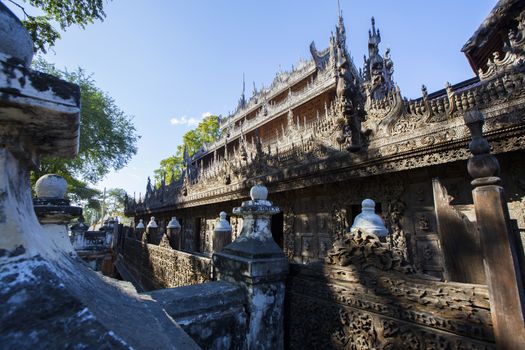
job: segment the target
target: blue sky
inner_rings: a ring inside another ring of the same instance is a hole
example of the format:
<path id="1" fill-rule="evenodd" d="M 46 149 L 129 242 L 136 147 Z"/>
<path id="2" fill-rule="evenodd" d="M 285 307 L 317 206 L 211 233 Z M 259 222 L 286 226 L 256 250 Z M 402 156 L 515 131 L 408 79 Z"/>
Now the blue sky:
<path id="1" fill-rule="evenodd" d="M 227 115 L 235 107 L 242 88 L 242 74 L 246 75 L 247 95 L 251 93 L 254 80 L 257 87 L 270 84 L 279 69 L 288 70 L 302 58 L 309 59 L 309 43 L 314 40 L 318 49 L 327 47 L 330 34 L 337 22 L 337 0 L 290 0 L 240 1 L 236 0 L 164 1 L 115 0 L 106 4 L 106 19 L 81 29 L 71 27 L 45 58 L 59 67 L 72 69 L 79 66 L 92 73 L 98 86 L 109 93 L 126 113 L 134 116 L 134 122 L 141 137 L 138 153 L 126 168 L 107 176 L 97 187 L 122 187 L 130 194 L 144 192 L 146 181 L 162 159 L 174 153 L 184 134 L 206 113 Z M 454 84 L 474 75 L 460 49 L 495 5 L 495 0 L 394 1 L 390 0 L 362 1 L 340 0 L 346 26 L 348 48 L 359 68 L 366 52 L 370 17 L 374 16 L 382 35 L 381 52 L 390 47 L 395 70 L 394 77 L 404 96 L 415 99 L 421 95 L 421 84 L 425 84 L 430 92 L 443 88 L 446 81 Z"/>

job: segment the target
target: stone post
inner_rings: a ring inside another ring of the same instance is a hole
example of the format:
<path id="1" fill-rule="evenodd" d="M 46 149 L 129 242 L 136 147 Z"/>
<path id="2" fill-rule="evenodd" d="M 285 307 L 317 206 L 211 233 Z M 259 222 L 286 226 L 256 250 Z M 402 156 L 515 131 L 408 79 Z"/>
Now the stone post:
<path id="1" fill-rule="evenodd" d="M 85 233 L 88 229 L 88 225 L 85 225 L 83 216 L 81 216 L 76 224 L 72 225 L 70 229 L 72 234 L 71 240 L 73 245 L 74 250 L 80 250 L 84 249 L 85 243 L 84 239 Z"/>
<path id="2" fill-rule="evenodd" d="M 116 239 L 118 231 L 118 222 L 117 220 L 113 218 L 114 219 L 108 219 L 107 223 L 106 232 L 105 245 L 108 247 L 114 248 L 115 245 L 117 240 Z"/>
<path id="3" fill-rule="evenodd" d="M 170 221 L 166 227 L 166 234 L 169 240 L 169 243 L 172 248 L 176 250 L 181 250 L 182 248 L 181 226 L 176 217 L 172 217 L 171 221 Z"/>
<path id="4" fill-rule="evenodd" d="M 236 240 L 213 255 L 214 273 L 218 280 L 228 281 L 241 285 L 247 297 L 248 324 L 249 326 L 246 338 L 246 349 L 283 349 L 283 322 L 285 287 L 285 280 L 288 270 L 288 262 L 283 252 L 272 238 L 271 227 L 271 216 L 280 212 L 279 208 L 273 206 L 271 202 L 267 200 L 267 188 L 261 185 L 255 185 L 250 192 L 251 200 L 243 202 L 241 206 L 232 210 L 235 215 L 242 216 L 243 220 L 242 232 Z"/>
<path id="5" fill-rule="evenodd" d="M 212 243 L 212 251 L 213 253 L 221 251 L 224 247 L 231 243 L 232 239 L 232 227 L 226 219 L 227 213 L 223 211 L 219 214 L 219 218 L 213 232 Z"/>
<path id="6" fill-rule="evenodd" d="M 158 233 L 158 226 L 155 220 L 155 218 L 153 215 L 150 219 L 146 228 L 146 242 L 151 244 L 155 244 L 158 245 L 160 241 L 160 240 L 157 239 Z"/>
<path id="7" fill-rule="evenodd" d="M 64 251 L 68 253 L 75 253 L 69 237 L 67 226 L 74 217 L 79 217 L 82 213 L 82 208 L 71 206 L 69 200 L 64 198 L 67 188 L 67 182 L 63 177 L 53 174 L 47 174 L 38 179 L 35 185 L 36 198 L 33 200 L 35 212 L 43 228 L 51 241 Z"/>
<path id="8" fill-rule="evenodd" d="M 491 155 L 489 143 L 482 135 L 482 128 L 484 121 L 483 115 L 476 110 L 465 113 L 464 120 L 473 137 L 468 147 L 474 156 L 468 160 L 468 172 L 475 179 L 471 182 L 474 187 L 473 198 L 485 267 L 485 272 L 489 289 L 489 297 L 496 344 L 499 349 L 525 349 L 525 336 L 524 309 L 525 293 L 518 258 L 518 245 L 510 223 L 508 209 L 503 188 L 499 184 L 499 164 L 495 156 Z"/>

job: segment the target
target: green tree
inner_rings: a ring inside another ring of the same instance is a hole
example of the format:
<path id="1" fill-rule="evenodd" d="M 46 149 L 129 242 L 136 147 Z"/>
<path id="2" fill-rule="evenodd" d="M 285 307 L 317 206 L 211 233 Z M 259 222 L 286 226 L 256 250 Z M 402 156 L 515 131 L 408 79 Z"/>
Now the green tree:
<path id="1" fill-rule="evenodd" d="M 154 170 L 154 177 L 159 186 L 164 176 L 167 183 L 179 179 L 184 168 L 184 148 L 190 157 L 194 155 L 205 143 L 209 144 L 218 139 L 220 135 L 219 121 L 219 117 L 215 115 L 209 115 L 204 118 L 197 126 L 196 128 L 187 132 L 183 136 L 183 141 L 182 145 L 177 145 L 176 154 L 162 160 L 161 160 L 159 169 Z"/>
<path id="2" fill-rule="evenodd" d="M 103 0 L 7 0 L 22 11 L 24 16 L 22 22 L 29 32 L 32 38 L 35 52 L 40 51 L 46 53 L 48 48 L 54 46 L 56 40 L 61 38 L 60 34 L 53 24 L 57 25 L 63 31 L 73 25 L 77 25 L 84 29 L 86 25 L 93 23 L 96 20 L 103 20 L 105 17 Z M 21 4 L 27 4 L 42 11 L 44 15 L 32 15 L 28 13 L 29 10 Z"/>
<path id="3" fill-rule="evenodd" d="M 43 158 L 39 167 L 32 175 L 33 184 L 40 176 L 49 173 L 55 173 L 64 177 L 68 182 L 68 191 L 72 200 L 79 204 L 100 210 L 100 191 L 88 186 L 97 182 L 112 170 L 118 170 L 125 166 L 137 151 L 136 144 L 139 138 L 130 116 L 126 115 L 109 95 L 98 88 L 90 75 L 80 68 L 72 72 L 59 70 L 53 65 L 48 63 L 42 59 L 36 59 L 33 64 L 35 69 L 50 74 L 79 85 L 81 93 L 80 143 L 78 156 L 73 159 Z"/>
<path id="4" fill-rule="evenodd" d="M 125 189 L 119 188 L 111 188 L 106 192 L 105 205 L 105 212 L 107 216 L 112 217 L 120 216 L 124 216 L 124 208 L 126 193 Z"/>

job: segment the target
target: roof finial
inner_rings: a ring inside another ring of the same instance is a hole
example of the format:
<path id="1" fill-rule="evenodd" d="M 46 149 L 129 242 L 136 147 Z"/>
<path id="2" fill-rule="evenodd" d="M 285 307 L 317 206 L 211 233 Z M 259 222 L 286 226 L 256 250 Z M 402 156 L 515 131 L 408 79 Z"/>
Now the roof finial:
<path id="1" fill-rule="evenodd" d="M 245 89 L 245 75 L 243 71 L 243 85 L 242 92 L 241 96 L 239 100 L 237 110 L 242 109 L 246 106 Z"/>
<path id="2" fill-rule="evenodd" d="M 340 0 L 337 1 L 338 9 L 338 17 L 342 17 L 342 13 L 340 5 Z"/>
<path id="3" fill-rule="evenodd" d="M 243 71 L 243 85 L 242 94 L 244 97 L 245 93 L 245 74 Z"/>

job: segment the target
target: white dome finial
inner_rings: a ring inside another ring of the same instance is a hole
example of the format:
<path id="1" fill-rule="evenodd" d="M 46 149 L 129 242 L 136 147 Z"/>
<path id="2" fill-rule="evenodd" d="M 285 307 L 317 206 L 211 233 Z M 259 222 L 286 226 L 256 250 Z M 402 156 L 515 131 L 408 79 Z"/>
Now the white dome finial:
<path id="1" fill-rule="evenodd" d="M 158 228 L 156 221 L 155 223 L 155 218 L 153 215 L 150 219 L 149 224 L 148 222 L 147 228 Z"/>
<path id="2" fill-rule="evenodd" d="M 371 233 L 376 235 L 379 237 L 384 237 L 388 235 L 388 231 L 383 222 L 381 217 L 375 213 L 375 202 L 371 199 L 366 199 L 362 201 L 362 212 L 355 217 L 351 230 L 353 232 L 357 230 L 360 230 L 366 233 Z"/>

